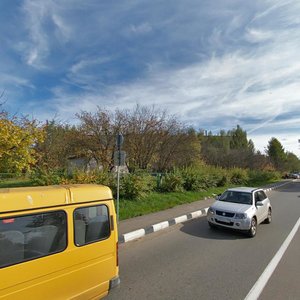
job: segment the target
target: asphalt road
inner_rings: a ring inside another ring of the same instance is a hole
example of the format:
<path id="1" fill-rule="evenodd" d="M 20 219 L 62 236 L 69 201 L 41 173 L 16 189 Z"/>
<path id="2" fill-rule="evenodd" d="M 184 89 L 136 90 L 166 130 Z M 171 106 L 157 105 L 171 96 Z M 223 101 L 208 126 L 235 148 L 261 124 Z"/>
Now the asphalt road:
<path id="1" fill-rule="evenodd" d="M 260 224 L 256 237 L 251 239 L 240 233 L 221 229 L 214 230 L 209 228 L 204 217 L 196 219 L 144 237 L 138 240 L 120 245 L 120 268 L 121 284 L 119 288 L 113 291 L 106 299 L 130 300 L 139 299 L 231 299 L 244 299 L 280 248 L 300 217 L 300 182 L 293 182 L 280 189 L 268 193 L 273 207 L 273 220 L 271 224 Z M 300 299 L 300 231 L 298 230 L 271 277 L 264 287 L 259 299 Z"/>

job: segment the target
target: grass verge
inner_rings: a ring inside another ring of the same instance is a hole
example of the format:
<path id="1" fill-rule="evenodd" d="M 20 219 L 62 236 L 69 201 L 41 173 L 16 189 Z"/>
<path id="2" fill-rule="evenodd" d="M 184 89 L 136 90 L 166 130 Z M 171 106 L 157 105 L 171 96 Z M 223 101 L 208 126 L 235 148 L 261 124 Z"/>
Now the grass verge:
<path id="1" fill-rule="evenodd" d="M 218 194 L 223 192 L 227 187 L 221 187 L 219 188 L 211 188 L 206 191 L 198 192 L 192 192 L 188 191 L 182 192 L 158 193 L 152 193 L 148 195 L 141 199 L 133 201 L 133 200 L 120 199 L 120 204 L 119 202 L 120 210 L 120 220 L 124 220 L 130 218 L 147 214 L 163 210 L 182 204 L 189 203 L 203 199 L 206 197 L 210 197 L 214 194 Z"/>
<path id="2" fill-rule="evenodd" d="M 24 187 L 33 186 L 32 180 L 24 178 L 20 178 L 18 179 L 6 179 L 0 180 L 0 188 L 9 188 L 20 187 Z"/>

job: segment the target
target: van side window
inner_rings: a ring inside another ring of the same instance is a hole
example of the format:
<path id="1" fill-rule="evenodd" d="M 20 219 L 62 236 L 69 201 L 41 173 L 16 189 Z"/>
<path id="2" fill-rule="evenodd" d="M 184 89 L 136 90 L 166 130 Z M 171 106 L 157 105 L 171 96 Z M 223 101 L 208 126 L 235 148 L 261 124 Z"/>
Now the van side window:
<path id="1" fill-rule="evenodd" d="M 108 238 L 110 235 L 110 231 L 109 216 L 108 207 L 105 205 L 98 205 L 89 207 L 79 208 L 74 211 L 74 217 L 75 245 L 80 246 Z"/>
<path id="2" fill-rule="evenodd" d="M 56 212 L 51 212 L 6 218 L 0 218 L 0 268 L 45 256 L 62 251 L 66 248 L 67 244 L 66 234 L 67 230 L 67 220 L 66 213 L 62 211 L 54 211 Z"/>

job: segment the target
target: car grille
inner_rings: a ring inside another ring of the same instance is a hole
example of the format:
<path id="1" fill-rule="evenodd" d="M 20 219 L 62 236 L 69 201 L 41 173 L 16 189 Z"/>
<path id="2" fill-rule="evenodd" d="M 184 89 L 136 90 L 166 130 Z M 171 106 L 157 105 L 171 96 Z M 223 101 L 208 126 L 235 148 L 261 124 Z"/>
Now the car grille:
<path id="1" fill-rule="evenodd" d="M 230 217 L 230 218 L 234 217 L 235 213 L 226 212 L 222 211 L 216 210 L 216 214 L 222 216 L 226 217 Z"/>

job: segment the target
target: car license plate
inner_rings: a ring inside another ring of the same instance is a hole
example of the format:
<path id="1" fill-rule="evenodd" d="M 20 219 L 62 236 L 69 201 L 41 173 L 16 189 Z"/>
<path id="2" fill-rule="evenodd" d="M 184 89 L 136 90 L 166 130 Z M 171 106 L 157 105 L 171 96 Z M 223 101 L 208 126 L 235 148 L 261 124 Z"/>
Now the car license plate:
<path id="1" fill-rule="evenodd" d="M 218 217 L 218 220 L 222 222 L 230 224 L 229 223 L 231 222 L 230 219 L 229 219 L 222 217 Z"/>

